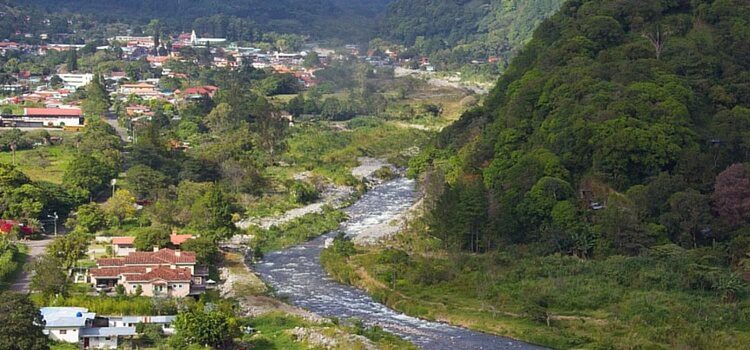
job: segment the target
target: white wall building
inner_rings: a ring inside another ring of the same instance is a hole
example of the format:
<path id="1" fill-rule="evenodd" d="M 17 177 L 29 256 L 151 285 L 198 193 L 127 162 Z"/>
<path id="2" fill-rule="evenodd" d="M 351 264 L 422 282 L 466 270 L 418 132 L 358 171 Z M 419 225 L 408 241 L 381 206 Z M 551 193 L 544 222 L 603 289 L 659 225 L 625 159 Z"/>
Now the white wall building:
<path id="1" fill-rule="evenodd" d="M 89 84 L 93 79 L 93 74 L 60 74 L 58 75 L 63 81 L 65 89 L 70 89 L 75 90 L 79 88 L 83 87 Z"/>
<path id="2" fill-rule="evenodd" d="M 96 314 L 88 311 L 88 309 L 79 307 L 43 307 L 40 311 L 45 322 L 43 333 L 53 340 L 58 342 L 62 342 L 80 344 L 83 349 L 117 349 L 118 345 L 118 338 L 125 336 L 136 336 L 135 327 L 112 327 L 108 326 L 109 321 L 105 319 L 97 319 Z M 99 326 L 100 320 L 105 320 L 104 326 Z"/>

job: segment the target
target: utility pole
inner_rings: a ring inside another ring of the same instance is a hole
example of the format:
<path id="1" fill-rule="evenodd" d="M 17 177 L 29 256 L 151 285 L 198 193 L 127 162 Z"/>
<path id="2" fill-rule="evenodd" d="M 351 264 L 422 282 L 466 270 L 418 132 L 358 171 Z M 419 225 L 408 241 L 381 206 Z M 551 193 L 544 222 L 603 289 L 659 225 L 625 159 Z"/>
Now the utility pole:
<path id="1" fill-rule="evenodd" d="M 53 219 L 54 221 L 54 235 L 57 236 L 57 222 L 59 217 L 57 213 L 55 212 L 54 211 L 53 215 L 48 215 L 48 217 Z"/>

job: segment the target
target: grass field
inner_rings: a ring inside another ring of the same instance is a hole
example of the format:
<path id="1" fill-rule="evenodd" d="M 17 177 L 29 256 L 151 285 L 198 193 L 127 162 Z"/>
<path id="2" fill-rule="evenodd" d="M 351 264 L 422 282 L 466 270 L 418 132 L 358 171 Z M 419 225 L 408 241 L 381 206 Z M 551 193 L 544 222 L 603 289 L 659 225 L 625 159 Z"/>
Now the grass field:
<path id="1" fill-rule="evenodd" d="M 15 158 L 15 163 L 19 169 L 27 175 L 34 181 L 46 181 L 54 183 L 61 183 L 63 174 L 67 165 L 74 158 L 75 149 L 70 146 L 62 145 L 57 145 L 53 146 L 41 146 L 34 149 L 17 151 Z M 13 159 L 12 152 L 0 152 L 0 163 L 13 164 Z"/>
<path id="2" fill-rule="evenodd" d="M 568 256 L 537 257 L 520 254 L 503 253 L 480 255 L 443 253 L 426 255 L 373 248 L 360 248 L 357 254 L 347 258 L 330 249 L 324 251 L 320 259 L 325 267 L 337 280 L 364 288 L 378 300 L 395 309 L 411 315 L 434 320 L 440 320 L 481 331 L 510 337 L 559 349 L 740 349 L 750 343 L 750 301 L 741 294 L 736 301 L 726 301 L 718 292 L 699 290 L 694 286 L 716 270 L 691 262 L 690 253 L 678 253 L 674 256 L 621 257 L 617 256 L 599 260 L 582 260 Z"/>

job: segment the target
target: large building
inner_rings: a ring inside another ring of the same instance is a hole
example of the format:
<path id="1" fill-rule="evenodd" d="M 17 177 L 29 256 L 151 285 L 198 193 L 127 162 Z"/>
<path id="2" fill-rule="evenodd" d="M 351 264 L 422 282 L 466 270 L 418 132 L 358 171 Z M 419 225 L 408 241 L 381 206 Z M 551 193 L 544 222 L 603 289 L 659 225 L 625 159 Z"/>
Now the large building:
<path id="1" fill-rule="evenodd" d="M 77 108 L 25 108 L 23 115 L 0 115 L 0 127 L 16 127 L 20 128 L 25 127 L 80 127 L 84 126 L 84 119 L 82 111 Z"/>
<path id="2" fill-rule="evenodd" d="M 170 249 L 160 249 L 153 252 L 130 252 L 127 256 L 120 258 L 107 258 L 97 259 L 97 268 L 89 269 L 89 280 L 93 285 L 98 287 L 122 285 L 127 293 L 136 293 L 140 289 L 142 295 L 152 297 L 183 297 L 191 295 L 197 295 L 204 292 L 208 276 L 208 270 L 204 267 L 196 266 L 196 257 L 194 253 Z"/>

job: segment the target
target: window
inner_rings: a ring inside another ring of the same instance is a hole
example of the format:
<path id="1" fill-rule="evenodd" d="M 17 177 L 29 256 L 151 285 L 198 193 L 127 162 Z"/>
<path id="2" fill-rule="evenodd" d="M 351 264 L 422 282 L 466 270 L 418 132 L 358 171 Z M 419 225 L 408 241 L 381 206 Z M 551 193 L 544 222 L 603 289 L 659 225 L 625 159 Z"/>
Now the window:
<path id="1" fill-rule="evenodd" d="M 60 329 L 59 334 L 64 335 L 67 333 L 67 330 L 61 330 Z"/>

